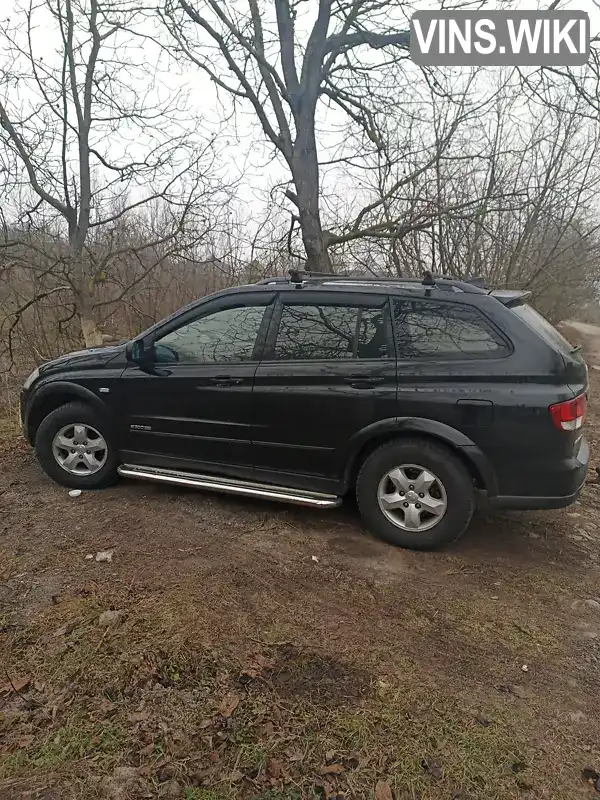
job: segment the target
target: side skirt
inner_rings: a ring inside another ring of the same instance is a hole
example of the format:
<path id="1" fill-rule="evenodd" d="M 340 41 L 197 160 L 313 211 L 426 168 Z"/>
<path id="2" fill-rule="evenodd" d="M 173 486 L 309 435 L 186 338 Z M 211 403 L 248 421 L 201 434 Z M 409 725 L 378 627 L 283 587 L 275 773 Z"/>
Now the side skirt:
<path id="1" fill-rule="evenodd" d="M 239 495 L 244 495 L 305 506 L 324 508 L 333 508 L 339 506 L 342 501 L 341 496 L 305 491 L 287 487 L 233 479 L 154 467 L 149 467 L 124 464 L 118 468 L 119 474 L 123 477 L 155 481 L 175 485 L 181 485 L 201 489 Z"/>

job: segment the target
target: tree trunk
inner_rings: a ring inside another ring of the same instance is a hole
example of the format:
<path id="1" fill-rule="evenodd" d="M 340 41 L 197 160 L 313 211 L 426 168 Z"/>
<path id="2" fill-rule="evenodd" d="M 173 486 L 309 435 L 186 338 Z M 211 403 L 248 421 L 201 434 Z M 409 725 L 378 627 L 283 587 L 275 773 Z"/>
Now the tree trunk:
<path id="1" fill-rule="evenodd" d="M 103 346 L 104 342 L 104 339 L 94 320 L 80 315 L 80 321 L 82 333 L 86 348 L 97 347 Z"/>
<path id="2" fill-rule="evenodd" d="M 310 270 L 324 272 L 332 272 L 333 268 L 327 248 L 320 219 L 319 198 L 319 175 L 316 145 L 313 129 L 299 133 L 294 146 L 294 150 L 290 166 L 296 191 L 301 233 L 307 259 L 306 267 Z"/>
<path id="3" fill-rule="evenodd" d="M 69 221 L 69 240 L 70 246 L 69 261 L 67 269 L 71 276 L 71 283 L 75 290 L 75 308 L 80 321 L 83 340 L 86 348 L 97 347 L 104 345 L 103 336 L 94 319 L 93 308 L 93 301 L 94 283 L 90 275 L 91 270 L 87 270 L 83 250 L 83 244 L 84 238 L 76 225 L 76 220 L 72 217 Z"/>

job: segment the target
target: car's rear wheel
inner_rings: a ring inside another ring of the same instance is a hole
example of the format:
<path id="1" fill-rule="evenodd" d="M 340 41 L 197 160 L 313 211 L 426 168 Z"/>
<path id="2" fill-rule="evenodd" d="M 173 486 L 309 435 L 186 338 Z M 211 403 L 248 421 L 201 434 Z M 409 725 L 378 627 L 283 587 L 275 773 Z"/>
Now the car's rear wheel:
<path id="1" fill-rule="evenodd" d="M 474 510 L 474 486 L 471 477 L 462 462 L 448 448 L 425 439 L 397 439 L 380 446 L 366 458 L 358 475 L 356 489 L 359 508 L 366 525 L 374 534 L 403 547 L 418 549 L 435 549 L 456 540 L 467 528 Z"/>
<path id="2" fill-rule="evenodd" d="M 117 459 L 110 426 L 100 413 L 84 403 L 72 402 L 56 409 L 43 419 L 36 433 L 35 446 L 39 462 L 46 473 L 59 484 L 73 488 L 90 489 L 101 488 L 114 482 L 117 477 Z"/>

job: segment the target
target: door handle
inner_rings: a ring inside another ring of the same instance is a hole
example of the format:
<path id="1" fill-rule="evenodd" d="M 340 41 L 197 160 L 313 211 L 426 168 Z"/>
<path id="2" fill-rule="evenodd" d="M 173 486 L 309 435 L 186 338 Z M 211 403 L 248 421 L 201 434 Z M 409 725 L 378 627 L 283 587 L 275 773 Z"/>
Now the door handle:
<path id="1" fill-rule="evenodd" d="M 210 377 L 209 381 L 211 384 L 220 387 L 225 387 L 242 384 L 243 380 L 242 378 L 238 378 L 226 375 L 219 375 L 219 376 Z"/>
<path id="2" fill-rule="evenodd" d="M 374 388 L 376 385 L 381 384 L 385 381 L 385 377 L 377 376 L 355 374 L 344 377 L 344 382 L 349 384 L 355 388 L 365 388 L 363 389 Z"/>

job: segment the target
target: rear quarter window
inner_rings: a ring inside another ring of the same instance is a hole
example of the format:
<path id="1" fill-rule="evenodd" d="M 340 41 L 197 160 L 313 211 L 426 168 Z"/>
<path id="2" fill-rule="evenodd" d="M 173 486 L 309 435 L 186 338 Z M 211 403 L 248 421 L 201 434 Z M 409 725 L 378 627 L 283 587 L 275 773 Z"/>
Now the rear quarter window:
<path id="1" fill-rule="evenodd" d="M 526 304 L 521 304 L 513 308 L 513 312 L 534 331 L 548 344 L 562 353 L 569 355 L 577 350 L 554 326 L 533 308 Z"/>
<path id="2" fill-rule="evenodd" d="M 476 309 L 470 306 L 454 303 L 423 300 L 393 299 L 394 325 L 398 351 L 398 358 L 428 358 L 442 360 L 501 358 L 510 355 L 511 351 L 510 345 L 488 320 Z"/>

